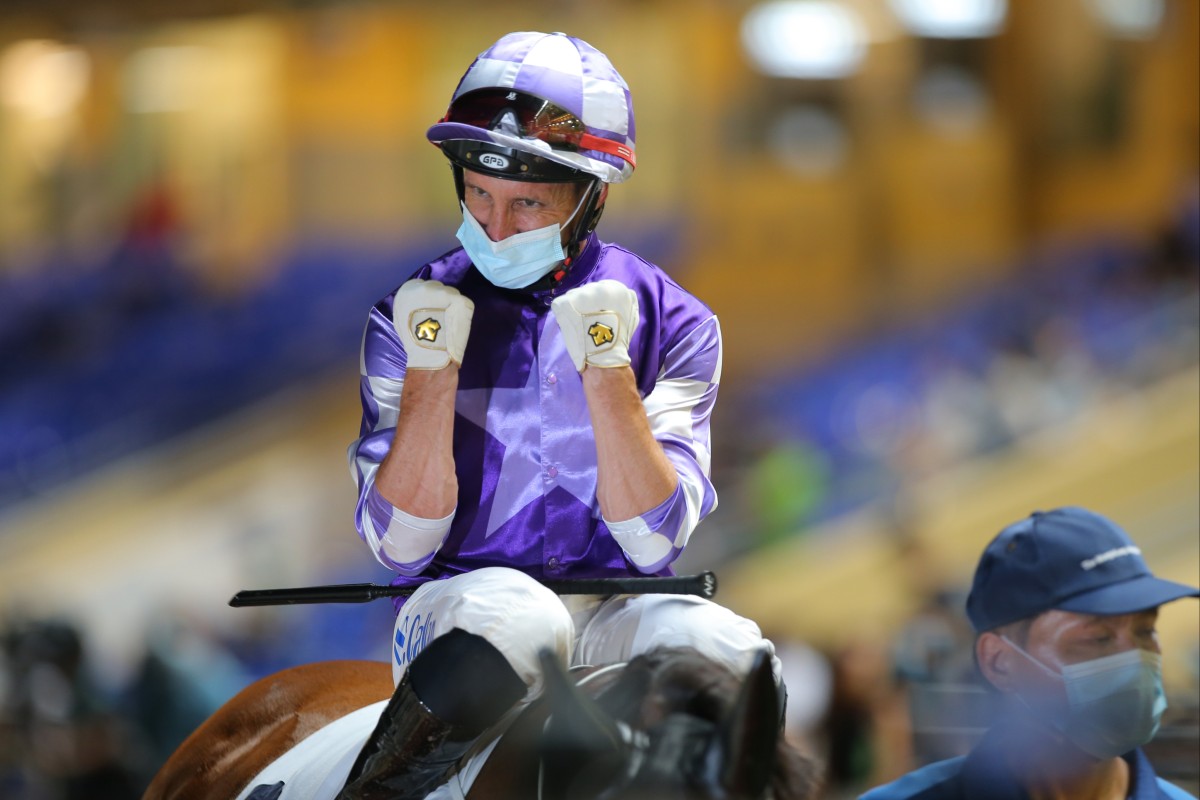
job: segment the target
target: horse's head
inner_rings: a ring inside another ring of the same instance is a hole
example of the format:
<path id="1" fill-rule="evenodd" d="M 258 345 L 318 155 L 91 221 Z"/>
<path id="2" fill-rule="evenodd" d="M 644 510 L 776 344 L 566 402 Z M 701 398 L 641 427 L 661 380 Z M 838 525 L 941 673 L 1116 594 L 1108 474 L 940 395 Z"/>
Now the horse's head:
<path id="1" fill-rule="evenodd" d="M 636 658 L 614 675 L 593 699 L 572 684 L 553 657 L 543 656 L 547 693 L 552 709 L 542 740 L 540 793 L 542 800 L 585 798 L 612 800 L 804 800 L 815 793 L 812 764 L 780 737 L 780 703 L 766 651 L 758 653 L 745 680 L 689 648 L 662 648 Z"/>

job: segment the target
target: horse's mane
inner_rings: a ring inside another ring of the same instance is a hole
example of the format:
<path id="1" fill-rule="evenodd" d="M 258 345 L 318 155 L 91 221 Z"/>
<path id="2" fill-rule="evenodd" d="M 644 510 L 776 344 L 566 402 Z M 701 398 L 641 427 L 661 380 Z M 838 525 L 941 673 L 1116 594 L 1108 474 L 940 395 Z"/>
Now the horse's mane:
<path id="1" fill-rule="evenodd" d="M 716 724 L 730 715 L 743 681 L 728 668 L 687 647 L 659 647 L 632 659 L 595 698 L 598 705 L 614 718 L 638 730 L 649 730 L 673 713 L 684 713 Z M 776 746 L 775 765 L 771 782 L 771 797 L 775 800 L 806 800 L 816 796 L 819 785 L 816 764 L 781 735 Z"/>

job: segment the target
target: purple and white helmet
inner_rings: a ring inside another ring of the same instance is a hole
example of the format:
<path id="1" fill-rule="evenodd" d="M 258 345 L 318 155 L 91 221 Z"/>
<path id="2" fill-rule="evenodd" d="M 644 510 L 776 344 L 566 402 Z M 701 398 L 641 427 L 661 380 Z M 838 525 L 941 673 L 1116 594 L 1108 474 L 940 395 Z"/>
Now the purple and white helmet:
<path id="1" fill-rule="evenodd" d="M 457 85 L 445 117 L 427 131 L 428 140 L 440 146 L 455 165 L 509 179 L 537 181 L 575 181 L 595 178 L 606 183 L 624 182 L 635 169 L 634 118 L 629 87 L 606 56 L 584 41 L 562 33 L 516 32 L 504 36 L 476 58 Z"/>

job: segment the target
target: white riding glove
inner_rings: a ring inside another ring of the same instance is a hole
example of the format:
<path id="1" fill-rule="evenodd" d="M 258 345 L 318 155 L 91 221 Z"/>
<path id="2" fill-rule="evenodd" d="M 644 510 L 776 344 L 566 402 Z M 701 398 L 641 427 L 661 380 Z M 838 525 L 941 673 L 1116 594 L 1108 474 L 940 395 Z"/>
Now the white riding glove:
<path id="1" fill-rule="evenodd" d="M 449 365 L 450 361 L 461 364 L 468 338 L 474 309 L 473 302 L 459 293 L 457 289 L 435 280 L 412 279 L 403 284 L 397 291 L 393 302 L 393 323 L 407 354 L 407 369 L 439 370 Z"/>
<path id="2" fill-rule="evenodd" d="M 551 307 L 561 329 L 567 349 L 577 369 L 581 372 L 588 366 L 608 368 L 630 365 L 630 358 L 628 350 L 631 337 L 640 320 L 637 296 L 631 289 L 618 281 L 609 279 L 583 285 L 569 291 L 554 300 Z"/>

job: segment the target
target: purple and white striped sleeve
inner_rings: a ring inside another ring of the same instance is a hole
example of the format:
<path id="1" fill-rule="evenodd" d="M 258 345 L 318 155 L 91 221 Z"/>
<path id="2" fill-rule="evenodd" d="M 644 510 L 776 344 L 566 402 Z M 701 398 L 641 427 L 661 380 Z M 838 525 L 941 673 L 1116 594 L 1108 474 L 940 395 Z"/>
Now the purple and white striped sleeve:
<path id="1" fill-rule="evenodd" d="M 378 305 L 369 315 L 360 353 L 360 390 L 363 412 L 359 438 L 350 444 L 347 455 L 352 476 L 357 485 L 359 494 L 355 512 L 355 525 L 360 535 L 383 565 L 404 575 L 417 575 L 429 564 L 446 537 L 454 517 L 454 512 L 442 519 L 432 520 L 416 517 L 389 503 L 377 490 L 375 480 L 378 469 L 391 446 L 400 412 L 400 403 L 406 364 L 406 355 L 389 317 Z"/>
<path id="2" fill-rule="evenodd" d="M 722 344 L 719 324 L 716 316 L 708 318 L 668 352 L 654 388 L 643 400 L 653 436 L 660 443 L 678 475 L 678 484 L 673 494 L 657 507 L 633 519 L 614 522 L 605 520 L 606 526 L 634 566 L 644 574 L 660 571 L 678 557 L 699 521 L 717 505 L 717 496 L 710 479 L 711 457 L 710 422 L 717 395 L 722 365 Z"/>

